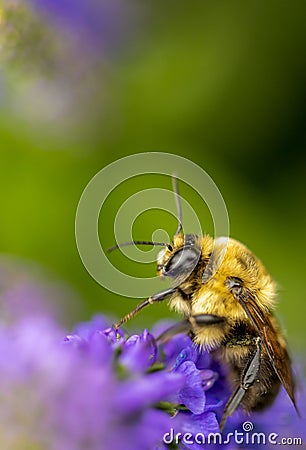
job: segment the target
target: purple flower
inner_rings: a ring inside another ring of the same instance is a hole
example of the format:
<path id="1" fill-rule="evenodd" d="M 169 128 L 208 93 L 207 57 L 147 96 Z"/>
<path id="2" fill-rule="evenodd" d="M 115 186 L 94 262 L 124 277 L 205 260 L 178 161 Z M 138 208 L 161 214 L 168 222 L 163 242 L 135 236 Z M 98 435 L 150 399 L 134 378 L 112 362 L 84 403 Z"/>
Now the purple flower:
<path id="1" fill-rule="evenodd" d="M 175 363 L 180 352 L 191 344 L 191 339 L 185 334 L 178 334 L 171 339 L 162 346 L 162 351 L 164 356 L 163 361 L 167 367 L 172 367 L 174 363 Z M 152 333 L 156 338 L 164 331 L 175 323 L 171 320 L 161 320 L 155 324 L 152 329 Z"/>
<path id="2" fill-rule="evenodd" d="M 64 315 L 61 310 L 63 303 L 67 305 L 67 299 L 72 298 L 66 286 L 55 283 L 41 282 L 43 276 L 33 264 L 27 266 L 16 258 L 9 256 L 0 256 L 0 319 L 9 322 L 22 319 L 27 316 L 32 318 L 40 316 L 44 317 L 48 316 L 58 320 Z M 38 282 L 39 275 L 40 282 Z"/>
<path id="3" fill-rule="evenodd" d="M 92 335 L 98 331 L 104 332 L 107 327 L 109 327 L 109 320 L 104 317 L 105 316 L 99 315 L 94 315 L 90 321 L 86 322 L 79 323 L 73 330 L 73 334 L 83 338 L 83 339 L 88 340 L 92 337 Z"/>
<path id="4" fill-rule="evenodd" d="M 134 378 L 132 380 L 128 380 L 122 385 L 118 399 L 118 408 L 120 405 L 120 410 L 126 413 L 127 415 L 132 414 L 140 410 L 141 408 L 156 404 L 160 401 L 169 401 L 178 390 L 179 390 L 183 383 L 183 378 L 176 374 L 160 372 L 154 372 L 156 373 L 151 373 L 144 377 Z"/>
<path id="5" fill-rule="evenodd" d="M 141 335 L 134 335 L 128 338 L 125 344 L 122 348 L 122 354 L 120 358 L 120 363 L 127 368 L 132 372 L 141 372 L 147 369 L 155 363 L 157 358 L 157 347 L 153 336 L 145 329 Z"/>
<path id="6" fill-rule="evenodd" d="M 205 441 L 211 434 L 219 436 L 219 421 L 230 392 L 225 381 L 224 368 L 212 361 L 208 353 L 202 352 L 187 336 L 177 336 L 159 347 L 152 334 L 145 330 L 140 334 L 128 337 L 120 330 L 110 329 L 108 320 L 101 316 L 96 316 L 89 322 L 78 325 L 73 332 L 65 337 L 64 331 L 52 320 L 40 315 L 32 318 L 28 315 L 8 325 L 0 324 L 0 448 L 11 450 L 18 448 L 34 448 L 40 450 L 98 450 L 111 448 L 115 450 L 144 450 L 165 449 L 168 443 L 182 449 L 200 450 L 206 447 L 193 439 L 199 434 Z M 252 420 L 255 432 L 278 433 L 279 437 L 302 436 L 304 432 L 285 393 L 281 392 L 274 405 L 263 413 L 254 414 L 248 419 L 240 412 L 235 413 L 228 421 L 222 436 L 243 430 L 245 420 Z M 224 448 L 239 449 L 240 445 L 232 441 L 230 447 L 223 443 Z M 302 396 L 299 400 L 301 412 L 306 400 Z M 222 442 L 216 446 L 210 445 L 209 449 L 222 447 Z M 261 445 L 248 448 L 270 448 Z"/>
<path id="7" fill-rule="evenodd" d="M 103 0 L 28 0 L 28 3 L 33 5 L 36 10 L 46 16 L 55 25 L 65 29 L 76 38 L 81 45 L 87 42 L 87 50 L 104 51 L 115 48 L 126 41 L 127 37 L 133 29 L 133 24 L 136 14 L 136 5 L 132 3 L 127 4 L 122 0 L 112 0 L 111 2 Z"/>
<path id="8" fill-rule="evenodd" d="M 6 98 L 18 115 L 23 115 L 25 119 L 41 133 L 43 124 L 49 133 L 50 127 L 56 126 L 57 133 L 71 131 L 72 125 L 76 134 L 84 130 L 88 134 L 88 126 L 107 117 L 110 108 L 109 87 L 110 73 L 113 61 L 126 54 L 130 45 L 140 33 L 146 7 L 140 6 L 139 2 L 119 0 L 3 0 L 0 7 L 1 19 L 1 49 L 4 56 L 3 60 L 8 70 L 4 70 L 0 82 L 0 91 L 10 91 Z M 9 79 L 12 68 L 19 76 Z M 10 89 L 13 82 L 14 89 Z"/>
<path id="9" fill-rule="evenodd" d="M 195 365 L 192 361 L 186 361 L 179 365 L 175 372 L 183 374 L 185 379 L 185 383 L 183 387 L 180 391 L 178 395 L 179 404 L 180 403 L 184 404 L 192 413 L 196 414 L 200 414 L 204 412 L 205 404 L 205 395 L 204 390 L 202 387 L 202 379 L 200 370 L 197 369 Z"/>
<path id="10" fill-rule="evenodd" d="M 183 412 L 175 418 L 173 426 L 173 435 L 181 433 L 180 448 L 186 448 L 194 450 L 203 449 L 203 446 L 196 441 L 195 437 L 203 436 L 203 441 L 210 433 L 215 434 L 219 433 L 219 424 L 216 417 L 215 413 L 208 411 L 198 415 L 187 413 L 189 412 L 183 413 Z"/>
<path id="11" fill-rule="evenodd" d="M 0 447 L 9 450 L 17 447 L 20 441 L 24 448 L 67 450 L 113 448 L 117 450 L 129 449 L 152 449 L 163 434 L 170 427 L 171 419 L 167 413 L 154 407 L 158 402 L 169 399 L 181 386 L 182 378 L 176 374 L 158 372 L 120 380 L 116 372 L 114 362 L 114 350 L 107 337 L 99 328 L 81 336 L 72 335 L 63 340 L 63 331 L 50 320 L 41 318 L 32 319 L 28 317 L 10 326 L 0 325 L 0 377 L 1 381 L 0 406 Z"/>
<path id="12" fill-rule="evenodd" d="M 191 432 L 196 429 L 206 436 L 210 433 L 219 431 L 219 427 L 216 415 L 211 409 L 215 409 L 223 403 L 211 403 L 207 400 L 206 391 L 212 388 L 219 374 L 207 368 L 203 369 L 204 360 L 205 362 L 204 368 L 208 366 L 209 360 L 209 355 L 201 350 L 191 342 L 190 338 L 188 346 L 182 349 L 178 355 L 174 364 L 173 372 L 183 374 L 185 381 L 183 388 L 178 392 L 178 401 L 186 407 L 189 411 L 180 411 L 175 419 L 175 426 L 179 428 L 182 433 L 187 432 Z"/>

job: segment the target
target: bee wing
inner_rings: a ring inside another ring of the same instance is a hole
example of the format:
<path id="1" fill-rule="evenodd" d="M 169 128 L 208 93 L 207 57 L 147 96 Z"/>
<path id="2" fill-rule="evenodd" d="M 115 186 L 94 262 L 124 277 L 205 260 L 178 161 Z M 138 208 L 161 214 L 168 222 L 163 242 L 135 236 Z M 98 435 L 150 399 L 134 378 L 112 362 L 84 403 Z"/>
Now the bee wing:
<path id="1" fill-rule="evenodd" d="M 277 375 L 287 392 L 296 409 L 297 409 L 294 393 L 294 383 L 290 363 L 290 359 L 285 346 L 281 345 L 279 342 L 278 336 L 274 326 L 270 318 L 258 305 L 252 297 L 248 296 L 246 299 L 239 298 L 239 302 L 243 308 L 251 322 L 257 331 Z"/>

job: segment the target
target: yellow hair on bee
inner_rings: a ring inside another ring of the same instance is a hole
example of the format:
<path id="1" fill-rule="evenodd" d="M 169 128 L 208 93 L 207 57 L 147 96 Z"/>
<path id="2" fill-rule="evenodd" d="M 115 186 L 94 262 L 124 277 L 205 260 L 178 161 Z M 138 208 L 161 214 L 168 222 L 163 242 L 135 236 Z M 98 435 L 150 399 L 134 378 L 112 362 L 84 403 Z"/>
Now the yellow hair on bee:
<path id="1" fill-rule="evenodd" d="M 195 242 L 201 247 L 200 269 L 195 280 L 194 274 L 179 285 L 181 293 L 192 294 L 189 301 L 183 298 L 181 294 L 174 294 L 169 303 L 170 308 L 185 316 L 207 314 L 225 317 L 229 325 L 222 330 L 217 325 L 197 330 L 194 341 L 210 350 L 221 345 L 230 325 L 248 320 L 246 313 L 237 300 L 232 294 L 226 284 L 226 280 L 231 277 L 243 280 L 244 285 L 255 299 L 260 308 L 270 313 L 275 308 L 275 283 L 259 259 L 255 257 L 247 247 L 238 241 L 228 238 L 218 238 L 214 240 L 206 234 Z M 173 244 L 173 251 L 166 250 L 160 263 L 164 264 L 184 243 L 184 236 L 180 235 L 175 237 Z M 196 281 L 198 289 L 193 289 Z"/>

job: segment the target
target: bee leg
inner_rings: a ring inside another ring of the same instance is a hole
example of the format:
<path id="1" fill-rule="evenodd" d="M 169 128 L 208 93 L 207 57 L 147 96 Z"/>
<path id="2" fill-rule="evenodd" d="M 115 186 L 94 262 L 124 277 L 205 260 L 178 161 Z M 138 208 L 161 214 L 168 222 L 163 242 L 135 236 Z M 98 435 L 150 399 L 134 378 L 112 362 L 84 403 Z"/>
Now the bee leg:
<path id="1" fill-rule="evenodd" d="M 197 314 L 199 315 L 194 315 L 189 318 L 189 320 L 194 328 L 194 326 L 202 327 L 224 323 L 226 320 L 224 317 L 215 315 L 207 314 Z"/>
<path id="2" fill-rule="evenodd" d="M 256 341 L 256 350 L 252 358 L 246 367 L 243 373 L 240 385 L 238 387 L 231 396 L 226 405 L 223 414 L 220 424 L 220 431 L 222 431 L 226 421 L 227 417 L 231 416 L 235 411 L 240 404 L 246 392 L 254 383 L 256 381 L 260 366 L 261 354 L 261 341 L 259 336 Z"/>
<path id="3" fill-rule="evenodd" d="M 219 324 L 224 322 L 226 318 L 219 316 L 207 314 L 198 314 L 200 315 L 195 315 L 185 319 L 177 323 L 169 328 L 160 335 L 156 340 L 162 343 L 166 343 L 169 339 L 177 334 L 183 333 L 187 333 L 193 330 L 195 326 L 202 327 Z"/>
<path id="4" fill-rule="evenodd" d="M 184 333 L 185 334 L 189 332 L 192 328 L 191 324 L 189 320 L 190 319 L 185 319 L 170 327 L 157 337 L 156 340 L 157 341 L 161 343 L 165 343 L 174 336 L 178 334 Z"/>
<path id="5" fill-rule="evenodd" d="M 176 291 L 176 288 L 169 288 L 158 293 L 154 294 L 147 299 L 137 305 L 132 311 L 127 314 L 118 322 L 113 325 L 114 328 L 117 329 L 123 324 L 125 323 L 136 315 L 140 311 L 145 307 L 151 304 L 159 302 L 164 300 L 167 298 Z"/>

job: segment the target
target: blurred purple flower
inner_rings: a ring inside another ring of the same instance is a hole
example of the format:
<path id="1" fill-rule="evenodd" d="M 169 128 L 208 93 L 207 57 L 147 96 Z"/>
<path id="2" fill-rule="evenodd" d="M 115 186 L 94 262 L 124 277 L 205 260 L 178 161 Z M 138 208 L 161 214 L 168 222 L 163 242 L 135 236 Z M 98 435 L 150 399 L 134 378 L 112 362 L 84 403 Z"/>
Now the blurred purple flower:
<path id="1" fill-rule="evenodd" d="M 65 30 L 72 38 L 76 40 L 83 50 L 87 47 L 87 52 L 93 51 L 100 54 L 112 53 L 118 49 L 121 44 L 126 44 L 128 36 L 133 33 L 135 23 L 134 23 L 139 10 L 134 1 L 126 2 L 123 0 L 114 0 L 110 1 L 104 0 L 27 0 L 29 4 L 33 6 L 35 10 L 44 15 L 52 23 L 56 26 Z"/>
<path id="2" fill-rule="evenodd" d="M 139 25 L 143 20 L 145 7 L 137 0 L 126 2 L 122 0 L 26 0 L 3 0 L 1 11 L 1 46 L 4 57 L 3 85 L 8 87 L 6 108 L 11 107 L 17 115 L 22 115 L 40 135 L 43 124 L 47 125 L 43 132 L 53 135 L 51 124 L 56 123 L 57 134 L 65 130 L 71 134 L 74 125 L 74 133 L 88 132 L 91 126 L 95 127 L 96 121 L 108 117 L 110 105 L 109 84 L 113 61 L 126 54 L 129 45 L 144 28 Z M 21 76 L 11 77 L 11 68 Z M 13 79 L 16 89 L 10 88 Z"/>
<path id="3" fill-rule="evenodd" d="M 17 447 L 20 441 L 23 448 L 67 450 L 113 448 L 117 450 L 130 449 L 146 449 L 151 450 L 169 428 L 171 423 L 171 417 L 165 412 L 154 407 L 162 400 L 168 400 L 182 385 L 182 377 L 176 374 L 160 372 L 143 375 L 139 374 L 124 380 L 118 379 L 114 366 L 114 352 L 107 336 L 99 328 L 84 336 L 70 335 L 61 343 L 62 330 L 50 320 L 41 317 L 34 319 L 27 317 L 9 328 L 2 325 L 0 329 L 0 374 L 1 382 L 0 405 L 0 447 L 9 450 Z"/>
<path id="4" fill-rule="evenodd" d="M 0 297 L 1 307 L 6 311 L 7 317 L 11 316 L 15 318 L 19 317 L 30 316 L 32 317 L 38 315 L 56 315 L 56 305 L 46 301 L 46 296 L 47 294 L 45 286 L 40 286 L 36 283 L 30 280 L 24 280 L 19 283 L 18 282 L 13 286 L 6 290 L 3 290 Z"/>
<path id="5" fill-rule="evenodd" d="M 145 330 L 140 334 L 127 338 L 123 332 L 114 330 L 103 316 L 96 316 L 89 322 L 78 325 L 72 333 L 64 338 L 64 331 L 51 320 L 41 315 L 32 317 L 28 315 L 9 326 L 0 323 L 0 448 L 11 450 L 18 448 L 34 448 L 40 450 L 98 450 L 111 448 L 115 450 L 148 450 L 167 448 L 162 437 L 168 437 L 170 432 L 179 433 L 178 448 L 196 450 L 205 448 L 201 444 L 182 439 L 186 433 L 207 435 L 219 432 L 219 421 L 225 404 L 230 393 L 225 382 L 224 368 L 212 362 L 208 354 L 199 350 L 188 337 L 180 335 L 158 347 L 152 334 Z M 273 406 L 264 413 L 250 416 L 256 432 L 275 432 L 282 436 L 300 436 L 303 431 L 286 395 L 282 392 Z M 239 412 L 227 421 L 225 433 L 240 429 L 246 418 Z M 240 446 L 233 443 L 223 447 L 234 449 Z M 176 359 L 170 348 L 177 350 Z M 250 448 L 270 448 L 265 445 Z M 305 397 L 299 407 L 305 406 Z"/>
<path id="6" fill-rule="evenodd" d="M 63 283 L 55 282 L 50 281 L 50 274 L 47 282 L 46 277 L 47 273 L 43 273 L 41 269 L 34 264 L 27 261 L 20 260 L 9 255 L 5 256 L 2 255 L 0 259 L 0 319 L 9 323 L 27 317 L 51 317 L 58 322 L 64 321 L 63 309 L 71 310 L 73 306 L 73 312 L 69 314 L 71 319 L 74 320 L 73 314 L 78 314 L 79 310 L 79 304 L 77 295 L 68 286 Z"/>
<path id="7" fill-rule="evenodd" d="M 133 335 L 128 338 L 124 345 L 122 349 L 122 354 L 120 358 L 120 362 L 127 368 L 132 372 L 143 372 L 155 363 L 157 358 L 157 346 L 155 342 L 154 337 L 145 329 L 141 335 Z"/>
<path id="8" fill-rule="evenodd" d="M 98 331 L 104 332 L 109 325 L 109 320 L 107 320 L 104 316 L 100 315 L 94 315 L 90 321 L 80 323 L 75 326 L 73 331 L 73 335 L 83 338 L 86 341 L 90 341 L 92 335 Z M 117 340 L 117 335 L 116 338 Z"/>

